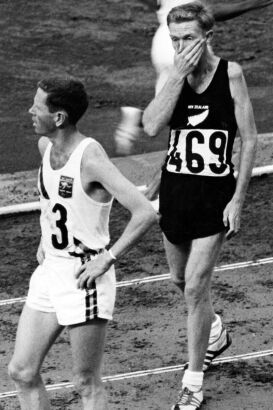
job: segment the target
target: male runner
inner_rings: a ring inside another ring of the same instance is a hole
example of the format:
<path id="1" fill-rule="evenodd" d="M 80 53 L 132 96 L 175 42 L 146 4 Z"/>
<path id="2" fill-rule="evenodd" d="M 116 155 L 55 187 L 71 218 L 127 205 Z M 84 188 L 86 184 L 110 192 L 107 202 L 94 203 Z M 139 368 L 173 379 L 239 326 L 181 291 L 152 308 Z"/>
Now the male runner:
<path id="1" fill-rule="evenodd" d="M 240 227 L 240 216 L 253 165 L 257 135 L 252 108 L 242 70 L 238 64 L 221 59 L 214 54 L 211 47 L 212 31 L 214 20 L 212 14 L 200 2 L 196 1 L 183 6 L 179 6 L 171 10 L 168 16 L 168 24 L 172 42 L 175 52 L 174 63 L 165 84 L 145 110 L 143 116 L 144 131 L 151 136 L 155 136 L 168 124 L 170 128 L 168 153 L 163 168 L 160 187 L 159 208 L 161 216 L 160 225 L 163 232 L 165 249 L 173 281 L 183 292 L 187 306 L 188 315 L 187 328 L 189 363 L 183 377 L 181 394 L 173 410 L 190 410 L 199 409 L 203 400 L 202 388 L 204 371 L 213 359 L 230 344 L 229 336 L 221 324 L 220 317 L 216 319 L 211 300 L 210 287 L 212 273 L 224 239 L 237 233 Z M 238 126 L 241 142 L 240 164 L 237 184 L 233 175 L 232 148 Z"/>
<path id="2" fill-rule="evenodd" d="M 156 73 L 156 80 L 155 91 L 158 93 L 168 78 L 169 71 L 173 65 L 174 51 L 171 42 L 167 25 L 167 17 L 168 13 L 173 7 L 189 3 L 192 0 L 157 0 L 158 9 L 157 14 L 159 25 L 152 41 L 151 54 L 152 63 Z M 133 148 L 134 142 L 138 137 L 141 131 L 142 124 L 141 123 L 142 112 L 139 108 L 131 107 L 121 107 L 121 121 L 115 134 L 116 152 L 121 155 L 126 155 L 130 154 Z M 205 4 L 209 5 L 216 21 L 224 21 L 241 15 L 249 11 L 265 7 L 273 4 L 273 0 L 244 0 L 213 2 L 210 0 L 200 0 Z M 160 178 L 160 170 L 155 175 L 147 194 L 148 199 L 153 199 L 157 196 Z M 147 0 L 143 0 L 146 4 Z"/>
<path id="3" fill-rule="evenodd" d="M 174 51 L 171 40 L 167 23 L 167 16 L 172 7 L 189 3 L 192 0 L 158 0 L 158 9 L 157 14 L 159 26 L 153 39 L 151 52 L 152 62 L 157 75 L 156 86 L 156 94 L 160 91 L 167 79 L 173 65 Z M 120 154 L 127 155 L 131 152 L 135 140 L 139 135 L 142 124 L 142 111 L 134 107 L 121 107 L 122 119 L 115 136 L 117 151 Z M 222 21 L 236 17 L 248 11 L 268 6 L 273 3 L 273 0 L 248 0 L 236 1 L 231 3 L 225 2 L 215 2 L 213 3 L 209 0 L 199 0 L 203 3 L 210 4 L 210 9 L 213 14 L 216 21 Z M 212 355 L 209 350 L 204 364 L 204 369 L 206 370 L 214 358 L 225 350 L 230 345 L 231 341 L 230 336 L 227 335 L 226 342 L 222 341 L 219 348 L 214 345 L 215 339 L 221 340 L 225 331 L 221 324 L 221 318 L 216 314 L 212 324 L 210 340 L 210 348 L 215 350 Z M 147 189 L 145 194 L 148 199 L 153 200 L 157 198 L 159 190 L 161 175 L 161 168 L 155 172 L 155 173 Z"/>
<path id="4" fill-rule="evenodd" d="M 74 382 L 81 395 L 84 410 L 104 410 L 108 408 L 100 375 L 107 323 L 112 317 L 115 298 L 115 281 L 114 262 L 136 242 L 156 220 L 156 215 L 149 202 L 117 169 L 110 161 L 100 144 L 94 138 L 87 138 L 79 132 L 76 124 L 88 107 L 88 97 L 81 82 L 70 77 L 48 78 L 39 82 L 33 105 L 29 110 L 35 131 L 40 136 L 39 149 L 42 157 L 38 185 L 40 194 L 41 212 L 40 222 L 42 234 L 37 256 L 39 265 L 31 277 L 27 300 L 19 321 L 14 354 L 9 367 L 9 373 L 16 385 L 22 410 L 49 410 L 50 404 L 40 374 L 41 365 L 49 349 L 66 325 L 68 328 L 72 352 Z M 131 214 L 131 218 L 120 238 L 107 250 L 109 242 L 109 216 L 114 196 Z"/>
<path id="5" fill-rule="evenodd" d="M 159 26 L 152 41 L 151 54 L 152 63 L 155 69 L 157 78 L 156 83 L 156 93 L 160 90 L 165 83 L 169 73 L 169 70 L 173 63 L 174 51 L 172 46 L 167 24 L 167 16 L 171 8 L 189 3 L 192 0 L 158 0 L 158 8 L 157 15 Z M 210 0 L 200 0 L 203 4 L 210 7 L 216 21 L 223 21 L 231 19 L 241 15 L 249 11 L 267 6 L 273 3 L 273 0 L 240 0 L 229 2 L 228 1 L 214 2 Z"/>

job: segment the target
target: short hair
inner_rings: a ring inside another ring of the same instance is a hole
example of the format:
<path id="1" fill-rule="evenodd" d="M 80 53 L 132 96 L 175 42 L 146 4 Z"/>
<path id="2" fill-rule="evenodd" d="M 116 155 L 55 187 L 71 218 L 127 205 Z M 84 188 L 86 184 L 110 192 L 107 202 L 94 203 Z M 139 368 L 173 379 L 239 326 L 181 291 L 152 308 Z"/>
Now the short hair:
<path id="1" fill-rule="evenodd" d="M 202 30 L 209 31 L 213 26 L 215 21 L 214 17 L 210 9 L 199 1 L 194 1 L 184 5 L 178 6 L 173 8 L 169 13 L 167 17 L 167 21 L 168 27 L 172 23 L 179 23 L 193 21 L 197 21 Z"/>
<path id="2" fill-rule="evenodd" d="M 66 111 L 68 118 L 69 123 L 75 125 L 85 112 L 88 106 L 89 102 L 89 98 L 82 82 L 74 77 L 66 75 L 62 77 L 49 77 L 45 78 L 38 82 L 38 87 L 40 88 L 48 94 L 47 96 L 46 103 L 48 107 L 50 112 L 55 112 L 60 109 Z"/>

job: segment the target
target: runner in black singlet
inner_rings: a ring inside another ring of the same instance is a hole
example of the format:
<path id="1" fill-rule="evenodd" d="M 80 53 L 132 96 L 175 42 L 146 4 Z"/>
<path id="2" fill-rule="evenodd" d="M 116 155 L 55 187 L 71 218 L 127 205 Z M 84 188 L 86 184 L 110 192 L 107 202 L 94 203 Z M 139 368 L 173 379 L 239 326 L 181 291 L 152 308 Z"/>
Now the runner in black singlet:
<path id="1" fill-rule="evenodd" d="M 173 409 L 178 410 L 189 410 L 199 409 L 203 400 L 202 386 L 204 373 L 213 359 L 224 351 L 231 343 L 230 336 L 213 310 L 210 292 L 210 284 L 212 273 L 224 239 L 236 234 L 240 227 L 240 215 L 253 165 L 257 136 L 253 112 L 241 67 L 237 63 L 225 61 L 214 55 L 211 46 L 213 17 L 199 0 L 186 5 L 177 7 L 171 10 L 168 16 L 168 25 L 173 46 L 175 51 L 174 64 L 164 86 L 144 111 L 143 118 L 144 131 L 151 136 L 156 136 L 168 123 L 170 127 L 168 152 L 163 169 L 160 190 L 160 209 L 164 243 L 172 279 L 183 292 L 187 306 L 188 315 L 187 326 L 189 362 L 182 380 L 182 391 Z M 241 151 L 238 178 L 236 184 L 233 174 L 233 166 L 231 162 L 232 147 L 237 128 L 241 139 Z"/>
<path id="2" fill-rule="evenodd" d="M 161 227 L 167 238 L 173 243 L 179 243 L 184 239 L 191 239 L 209 236 L 225 229 L 223 222 L 223 211 L 233 195 L 235 187 L 235 180 L 233 174 L 232 149 L 237 129 L 233 100 L 231 96 L 228 74 L 228 62 L 220 59 L 212 80 L 202 93 L 196 93 L 186 79 L 171 119 L 168 151 L 162 174 L 160 193 L 160 201 Z"/>
<path id="3" fill-rule="evenodd" d="M 170 10 L 174 7 L 187 4 L 192 0 L 140 0 L 151 9 L 157 5 L 157 16 L 159 25 L 152 40 L 151 51 L 151 60 L 156 76 L 155 90 L 157 94 L 164 86 L 170 70 L 173 63 L 174 53 L 169 36 L 167 24 L 167 16 Z M 119 155 L 128 155 L 134 151 L 134 143 L 139 137 L 141 133 L 141 120 L 142 112 L 139 107 L 121 107 L 121 120 L 116 130 L 115 135 L 116 153 Z M 216 21 L 220 22 L 232 19 L 242 15 L 247 12 L 269 6 L 273 4 L 273 0 L 234 0 L 231 2 L 224 0 L 219 1 L 205 0 L 200 1 L 209 6 L 213 14 Z M 149 200 L 155 199 L 158 193 L 160 174 L 160 170 L 157 171 L 150 182 L 145 194 Z"/>

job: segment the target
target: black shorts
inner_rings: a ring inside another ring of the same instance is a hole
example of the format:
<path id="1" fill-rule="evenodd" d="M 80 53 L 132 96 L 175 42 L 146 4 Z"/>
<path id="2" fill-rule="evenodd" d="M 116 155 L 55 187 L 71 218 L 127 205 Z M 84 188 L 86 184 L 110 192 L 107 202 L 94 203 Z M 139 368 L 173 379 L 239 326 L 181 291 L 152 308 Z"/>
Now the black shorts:
<path id="1" fill-rule="evenodd" d="M 179 244 L 186 240 L 190 240 L 209 236 L 223 231 L 226 229 L 223 223 L 223 212 L 227 204 L 231 199 L 234 193 L 236 185 L 236 181 L 233 175 L 222 177 L 213 177 L 190 175 L 171 173 L 163 170 L 161 180 L 159 200 L 159 211 L 161 215 L 160 225 L 162 230 L 169 241 L 174 244 Z"/>

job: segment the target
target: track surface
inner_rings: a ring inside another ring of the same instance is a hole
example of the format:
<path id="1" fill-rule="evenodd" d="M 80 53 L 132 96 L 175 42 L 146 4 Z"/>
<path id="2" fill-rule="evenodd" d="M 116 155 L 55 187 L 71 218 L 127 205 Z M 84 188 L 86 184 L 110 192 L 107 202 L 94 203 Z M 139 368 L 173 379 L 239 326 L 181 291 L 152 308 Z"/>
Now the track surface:
<path id="1" fill-rule="evenodd" d="M 49 73 L 70 73 L 85 80 L 90 96 L 90 109 L 80 125 L 83 132 L 98 139 L 106 149 L 110 156 L 114 155 L 112 136 L 118 122 L 120 105 L 129 104 L 144 107 L 154 94 L 154 75 L 150 62 L 150 45 L 156 26 L 155 14 L 147 4 L 153 0 L 92 0 L 92 8 L 89 1 L 56 0 L 1 1 L 0 73 L 1 77 L 0 174 L 38 168 L 39 160 L 36 141 L 27 113 L 38 80 Z M 119 288 L 115 317 L 109 328 L 103 375 L 106 376 L 180 364 L 186 361 L 185 332 L 185 307 L 178 292 L 168 280 Z M 233 343 L 227 356 L 272 349 L 272 264 L 258 267 L 215 273 L 213 291 L 216 310 L 221 313 L 233 336 Z M 272 106 L 273 102 L 272 31 L 273 7 L 266 9 L 218 26 L 215 34 L 215 49 L 221 56 L 240 62 L 243 66 L 255 111 L 259 134 L 273 131 Z M 272 410 L 272 356 L 263 358 L 218 365 L 206 376 L 205 388 L 206 400 L 203 410 Z M 36 265 L 35 256 L 39 234 L 38 214 L 0 219 L 0 300 L 26 295 L 29 277 Z M 252 180 L 243 216 L 242 233 L 224 246 L 218 265 L 273 256 L 272 208 L 273 198 L 272 185 L 273 177 Z M 111 410 L 165 410 L 170 408 L 179 389 L 181 371 L 106 382 Z M 118 281 L 161 274 L 168 272 L 159 228 L 154 228 L 137 247 L 117 264 Z M 0 393 L 15 390 L 6 373 L 6 366 L 12 354 L 16 328 L 22 304 L 1 306 L 0 339 Z M 68 338 L 65 332 L 53 347 L 43 367 L 43 376 L 46 384 L 69 382 L 70 371 Z M 58 410 L 79 410 L 79 396 L 71 388 L 51 392 L 52 408 Z M 1 185 L 0 204 L 28 201 L 29 188 L 22 193 L 22 182 L 12 191 L 5 188 L 5 177 Z M 152 142 L 141 139 L 136 148 L 137 153 L 163 150 L 166 146 L 166 133 Z M 111 225 L 113 239 L 118 235 L 128 215 L 115 204 Z M 0 410 L 19 410 L 18 400 L 14 398 L 0 399 Z M 263 157 L 272 164 L 273 157 L 272 144 L 262 147 L 258 165 L 264 165 Z M 30 195 L 35 196 L 36 191 L 33 184 Z"/>
<path id="2" fill-rule="evenodd" d="M 108 376 L 181 364 L 186 361 L 185 306 L 178 291 L 168 280 L 119 288 L 114 321 L 109 326 L 103 375 Z M 230 356 L 272 349 L 272 264 L 214 273 L 213 292 L 216 310 L 221 313 L 233 337 L 233 344 L 225 356 Z M 272 355 L 268 357 L 216 365 L 205 378 L 206 400 L 204 410 L 215 410 L 248 409 L 270 410 L 272 403 Z M 217 266 L 272 256 L 273 242 L 272 224 L 273 176 L 264 178 L 254 178 L 251 183 L 243 216 L 242 231 L 238 237 L 225 244 Z M 32 214 L 0 219 L 0 228 L 5 240 L 0 247 L 1 266 L 0 275 L 1 281 L 0 300 L 23 296 L 27 290 L 29 276 L 36 264 L 35 253 L 39 235 L 38 214 Z M 182 371 L 169 372 L 106 383 L 111 409 L 117 410 L 134 409 L 168 409 L 178 393 Z M 155 227 L 136 248 L 117 264 L 117 279 L 121 281 L 166 273 L 168 271 L 159 229 Z M 1 348 L 0 393 L 11 391 L 15 388 L 6 375 L 6 366 L 12 353 L 16 327 L 22 304 L 1 306 Z M 69 343 L 65 331 L 52 349 L 43 367 L 43 376 L 47 385 L 70 381 Z M 79 408 L 79 397 L 72 388 L 50 392 L 53 409 L 75 410 Z M 111 228 L 113 239 L 118 235 L 128 216 L 116 203 L 112 215 Z M 19 409 L 17 398 L 0 399 L 2 409 L 12 410 Z"/>

